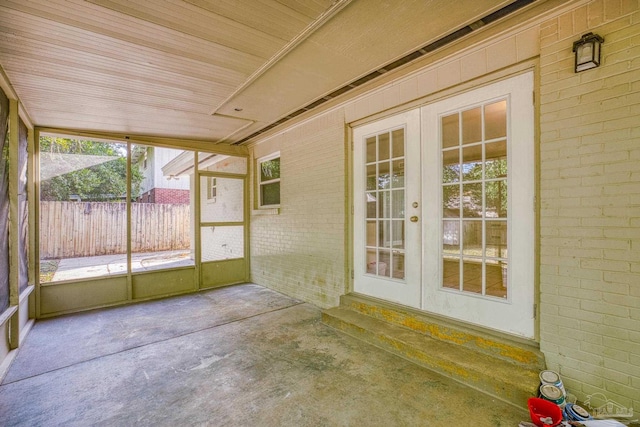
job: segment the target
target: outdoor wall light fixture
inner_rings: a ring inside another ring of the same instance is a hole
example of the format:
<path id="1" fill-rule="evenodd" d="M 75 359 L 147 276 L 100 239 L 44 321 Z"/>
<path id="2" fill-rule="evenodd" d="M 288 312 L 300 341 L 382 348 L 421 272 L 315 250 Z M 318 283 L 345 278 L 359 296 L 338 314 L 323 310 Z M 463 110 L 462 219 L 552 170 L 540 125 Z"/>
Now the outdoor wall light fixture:
<path id="1" fill-rule="evenodd" d="M 596 34 L 588 33 L 582 36 L 580 40 L 573 42 L 573 51 L 575 54 L 575 73 L 598 67 L 600 65 L 601 55 L 601 45 L 604 41 L 604 38 Z"/>

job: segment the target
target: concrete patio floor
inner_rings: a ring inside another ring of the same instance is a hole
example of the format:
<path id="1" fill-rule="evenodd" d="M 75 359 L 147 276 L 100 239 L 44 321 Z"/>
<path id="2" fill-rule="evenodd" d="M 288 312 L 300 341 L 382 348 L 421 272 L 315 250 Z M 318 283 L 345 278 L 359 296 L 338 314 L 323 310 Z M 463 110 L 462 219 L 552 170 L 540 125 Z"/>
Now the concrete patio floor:
<path id="1" fill-rule="evenodd" d="M 115 254 L 113 255 L 91 256 L 86 257 L 66 258 L 60 260 L 51 281 L 61 281 L 81 279 L 119 274 L 125 274 L 127 271 L 127 254 Z M 162 269 L 174 268 L 194 265 L 194 261 L 190 257 L 190 250 L 175 250 L 173 251 L 162 251 L 143 253 L 132 253 L 131 258 L 131 262 L 132 272 L 138 272 Z"/>
<path id="2" fill-rule="evenodd" d="M 130 426 L 134 425 L 189 426 L 196 425 L 233 426 L 517 426 L 519 421 L 529 419 L 526 411 L 496 400 L 365 343 L 342 334 L 322 324 L 319 309 L 254 284 L 246 284 L 168 299 L 65 316 L 37 322 L 0 386 L 0 410 L 3 426 Z"/>

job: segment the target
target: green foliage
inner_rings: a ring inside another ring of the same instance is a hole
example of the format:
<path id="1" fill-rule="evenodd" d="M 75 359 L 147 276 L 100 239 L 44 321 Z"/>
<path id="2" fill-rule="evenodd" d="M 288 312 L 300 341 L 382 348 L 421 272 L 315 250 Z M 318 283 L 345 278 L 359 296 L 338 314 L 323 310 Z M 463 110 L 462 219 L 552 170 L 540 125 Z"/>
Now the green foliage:
<path id="1" fill-rule="evenodd" d="M 472 162 L 461 165 L 449 165 L 443 169 L 443 183 L 457 183 L 460 179 L 460 173 L 464 174 L 464 183 L 480 183 L 483 178 L 483 165 L 485 179 L 498 180 L 485 182 L 484 192 L 487 209 L 495 208 L 496 214 L 501 217 L 507 217 L 508 192 L 506 180 L 507 172 L 507 162 L 507 158 L 484 162 Z M 460 189 L 459 185 L 443 185 L 443 199 L 445 206 L 452 202 L 457 205 L 462 204 L 464 218 L 478 217 L 477 207 L 482 206 L 482 185 L 467 184 L 463 186 L 464 195 L 459 194 Z"/>
<path id="2" fill-rule="evenodd" d="M 82 156 L 104 156 L 113 157 L 113 160 L 104 161 L 96 165 L 66 173 L 41 182 L 41 200 L 51 201 L 58 200 L 67 201 L 73 195 L 79 196 L 81 200 L 92 201 L 120 201 L 126 196 L 127 147 L 125 143 L 110 143 L 94 141 L 52 137 L 40 137 L 40 153 L 67 154 Z M 137 165 L 132 165 L 131 176 L 132 191 L 131 196 L 133 200 L 140 195 L 143 176 Z"/>
<path id="3" fill-rule="evenodd" d="M 275 158 L 275 159 L 264 161 L 260 163 L 261 173 L 261 181 L 266 181 L 280 178 L 280 158 Z"/>

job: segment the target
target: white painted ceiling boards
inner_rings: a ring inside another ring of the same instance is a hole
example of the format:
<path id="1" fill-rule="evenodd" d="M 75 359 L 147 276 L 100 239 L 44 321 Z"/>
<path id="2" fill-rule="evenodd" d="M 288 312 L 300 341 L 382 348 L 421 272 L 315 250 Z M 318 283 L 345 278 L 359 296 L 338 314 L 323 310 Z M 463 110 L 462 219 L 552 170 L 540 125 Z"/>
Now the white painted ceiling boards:
<path id="1" fill-rule="evenodd" d="M 230 144 L 241 140 L 307 105 L 393 61 L 504 7 L 516 0 L 86 0 L 0 0 L 0 64 L 35 125 L 60 129 L 194 139 Z"/>

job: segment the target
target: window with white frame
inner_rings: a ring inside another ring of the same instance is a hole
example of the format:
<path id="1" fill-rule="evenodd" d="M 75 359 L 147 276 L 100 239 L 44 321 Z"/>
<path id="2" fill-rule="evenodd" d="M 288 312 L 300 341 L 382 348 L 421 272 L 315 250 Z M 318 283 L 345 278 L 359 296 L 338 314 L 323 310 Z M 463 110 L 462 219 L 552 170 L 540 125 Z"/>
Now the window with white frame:
<path id="1" fill-rule="evenodd" d="M 280 169 L 280 152 L 258 159 L 257 164 L 258 174 L 258 191 L 259 207 L 261 208 L 272 207 L 278 207 L 280 204 L 280 182 L 281 178 Z"/>
<path id="2" fill-rule="evenodd" d="M 210 177 L 207 181 L 207 202 L 210 203 L 215 203 L 217 200 L 217 181 L 215 177 Z"/>

